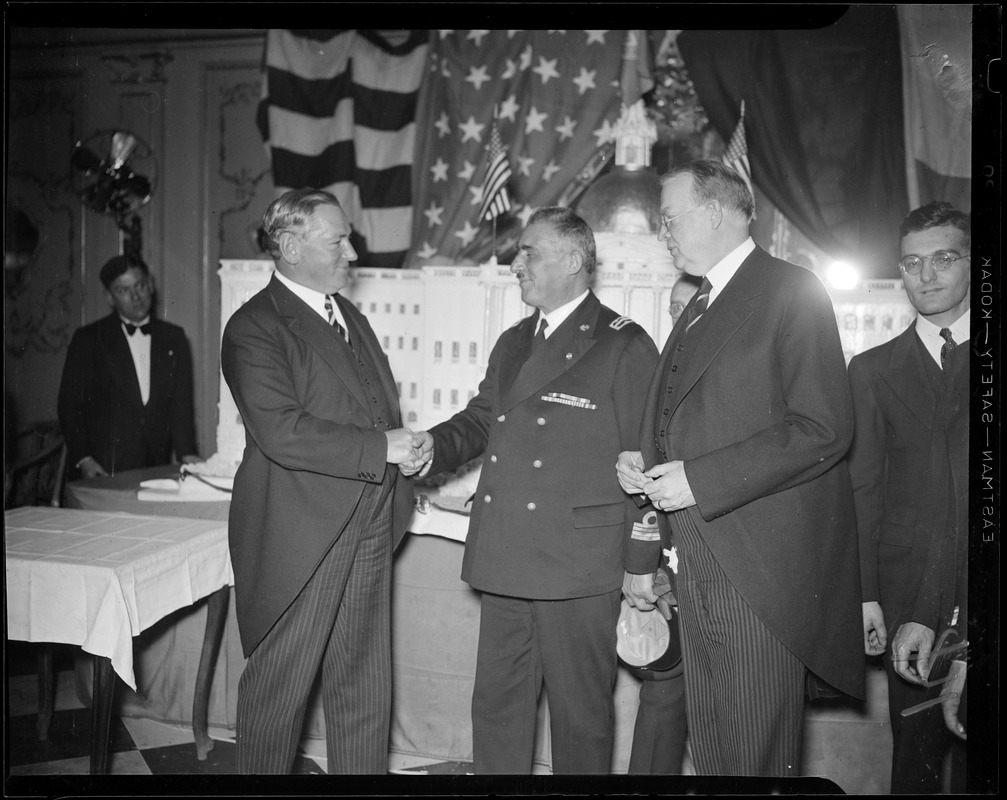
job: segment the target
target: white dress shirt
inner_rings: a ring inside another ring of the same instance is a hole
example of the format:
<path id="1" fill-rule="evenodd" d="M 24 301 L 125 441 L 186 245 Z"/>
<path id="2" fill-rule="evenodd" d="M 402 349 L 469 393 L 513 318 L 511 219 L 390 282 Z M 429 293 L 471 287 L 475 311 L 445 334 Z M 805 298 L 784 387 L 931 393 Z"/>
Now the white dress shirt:
<path id="1" fill-rule="evenodd" d="M 752 238 L 748 237 L 745 241 L 727 255 L 706 273 L 705 277 L 712 286 L 707 307 L 709 308 L 740 267 L 743 262 L 755 248 L 755 244 Z"/>
<path id="2" fill-rule="evenodd" d="M 946 342 L 940 334 L 941 326 L 936 325 L 921 315 L 916 317 L 916 331 L 917 335 L 937 364 L 941 365 L 940 352 Z M 970 308 L 949 327 L 956 344 L 961 344 L 970 340 Z"/>
<path id="3" fill-rule="evenodd" d="M 134 323 L 121 317 L 122 325 L 121 329 L 125 337 L 132 357 L 139 386 L 143 405 L 148 404 L 150 393 L 151 347 L 151 336 L 137 330 L 130 336 L 124 325 L 134 325 L 138 328 L 150 322 L 149 316 L 139 323 Z"/>
<path id="4" fill-rule="evenodd" d="M 327 295 L 299 284 L 284 276 L 277 269 L 274 273 L 279 281 L 313 309 L 329 324 L 329 318 L 324 306 Z M 344 330 L 348 330 L 344 316 L 338 304 L 334 300 L 332 304 L 336 320 L 342 325 Z"/>
<path id="5" fill-rule="evenodd" d="M 589 293 L 586 289 L 581 295 L 547 314 L 543 314 L 540 309 L 535 329 L 537 334 L 542 318 L 548 322 L 548 326 L 544 332 L 544 336 L 547 340 L 552 334 L 573 312 L 583 301 Z"/>

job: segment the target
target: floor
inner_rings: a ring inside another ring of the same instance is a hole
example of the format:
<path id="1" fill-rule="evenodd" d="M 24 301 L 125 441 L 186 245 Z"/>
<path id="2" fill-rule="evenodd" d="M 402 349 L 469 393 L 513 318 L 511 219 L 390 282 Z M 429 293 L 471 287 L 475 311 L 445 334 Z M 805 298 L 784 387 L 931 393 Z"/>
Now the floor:
<path id="1" fill-rule="evenodd" d="M 63 794 L 76 781 L 91 781 L 88 775 L 90 711 L 76 697 L 72 648 L 58 649 L 56 709 L 48 742 L 38 742 L 34 733 L 37 716 L 37 676 L 33 646 L 7 642 L 7 789 L 15 789 L 14 794 L 53 794 L 55 784 Z M 205 761 L 197 761 L 191 728 L 147 719 L 112 717 L 110 780 L 128 779 L 145 788 L 151 786 L 148 776 L 158 776 L 158 787 L 174 786 L 171 781 L 183 781 L 186 793 L 191 792 L 193 779 L 208 793 L 214 788 L 232 789 L 244 779 L 235 775 L 234 730 L 210 727 L 210 735 L 217 743 Z M 808 713 L 803 774 L 827 777 L 843 792 L 858 794 L 887 793 L 887 756 L 891 745 L 884 719 L 883 674 L 868 676 L 875 689 L 868 713 L 852 713 L 848 709 L 823 707 Z M 471 767 L 466 763 L 391 753 L 388 773 L 398 794 L 403 779 L 390 776 L 427 776 L 425 781 L 447 781 L 446 788 L 457 787 Z M 324 741 L 307 739 L 294 768 L 295 776 L 326 775 Z M 284 779 L 283 792 L 296 788 L 297 777 Z M 633 777 L 635 788 L 644 789 L 650 778 Z M 380 790 L 381 778 L 370 779 L 369 790 Z M 629 780 L 628 776 L 608 776 L 601 781 Z M 548 769 L 539 766 L 535 775 L 548 775 Z M 668 778 L 659 779 L 665 783 L 657 791 L 666 791 Z M 360 784 L 353 784 L 353 792 L 360 792 Z M 597 787 L 598 778 L 585 785 Z"/>

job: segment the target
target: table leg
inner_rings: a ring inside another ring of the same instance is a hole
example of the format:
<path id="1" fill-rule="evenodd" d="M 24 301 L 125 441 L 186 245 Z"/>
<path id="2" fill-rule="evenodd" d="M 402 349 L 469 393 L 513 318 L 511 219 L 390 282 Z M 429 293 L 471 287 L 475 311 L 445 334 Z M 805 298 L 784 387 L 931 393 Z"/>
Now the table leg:
<path id="1" fill-rule="evenodd" d="M 227 617 L 230 589 L 226 586 L 209 596 L 207 607 L 206 625 L 194 693 L 192 718 L 197 760 L 204 761 L 214 746 L 214 740 L 209 737 L 207 719 L 210 690 Z"/>
<path id="2" fill-rule="evenodd" d="M 43 742 L 48 741 L 50 727 L 54 709 L 54 646 L 48 642 L 38 645 L 39 649 L 37 655 L 39 708 L 36 729 L 38 741 Z"/>
<path id="3" fill-rule="evenodd" d="M 93 672 L 90 770 L 90 774 L 107 774 L 109 763 L 109 738 L 111 711 L 116 677 L 109 658 L 95 655 L 93 659 Z"/>

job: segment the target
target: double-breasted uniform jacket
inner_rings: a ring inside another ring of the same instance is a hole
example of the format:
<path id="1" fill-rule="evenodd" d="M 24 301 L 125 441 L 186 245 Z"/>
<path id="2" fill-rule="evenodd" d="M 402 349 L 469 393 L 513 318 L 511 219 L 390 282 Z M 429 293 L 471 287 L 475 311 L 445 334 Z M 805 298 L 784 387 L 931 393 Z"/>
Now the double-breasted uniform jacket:
<path id="1" fill-rule="evenodd" d="M 844 359 L 833 307 L 823 285 L 810 271 L 777 259 L 756 246 L 699 321 L 701 335 L 683 337 L 687 312 L 670 335 L 649 392 L 639 446 L 647 468 L 663 461 L 682 460 L 697 504 L 688 510 L 704 541 L 735 589 L 772 632 L 816 675 L 850 696 L 864 698 L 864 670 L 858 558 L 849 475 L 842 461 L 852 437 L 852 410 Z M 669 515 L 658 513 L 661 540 L 629 539 L 626 556 L 627 570 L 640 574 L 652 571 L 673 541 Z"/>
<path id="2" fill-rule="evenodd" d="M 605 307 L 592 292 L 532 355 L 532 341 L 537 314 L 531 315 L 503 333 L 495 345 L 477 395 L 457 415 L 430 430 L 435 440 L 433 472 L 455 469 L 484 452 L 482 471 L 474 499 L 461 577 L 477 590 L 524 599 L 567 599 L 597 595 L 620 588 L 623 576 L 621 553 L 628 518 L 635 507 L 619 485 L 614 466 L 620 451 L 636 446 L 645 390 L 656 363 L 657 349 L 641 326 Z"/>
<path id="3" fill-rule="evenodd" d="M 391 467 L 386 478 L 386 428 L 401 427 L 397 389 L 386 357 L 365 317 L 349 301 L 336 296 L 352 338 L 376 367 L 392 418 L 380 427 L 349 347 L 327 323 L 273 276 L 269 284 L 234 313 L 224 329 L 221 359 L 222 371 L 236 403 L 246 431 L 246 446 L 235 478 L 229 517 L 229 544 L 235 578 L 236 610 L 243 651 L 247 657 L 293 600 L 344 529 L 364 491 L 377 491 L 384 480 L 393 481 L 393 545 L 399 544 L 412 513 L 412 484 Z"/>
<path id="4" fill-rule="evenodd" d="M 110 474 L 128 470 L 170 463 L 173 451 L 179 457 L 196 453 L 193 399 L 193 381 L 190 349 L 183 328 L 155 318 L 151 319 L 150 393 L 146 407 L 142 401 L 136 371 L 119 316 L 114 312 L 106 317 L 77 330 L 72 337 L 63 371 L 58 397 L 58 418 L 67 446 L 70 469 L 85 456 L 92 456 Z"/>
<path id="5" fill-rule="evenodd" d="M 863 601 L 879 601 L 890 637 L 911 616 L 921 582 L 934 527 L 949 502 L 947 474 L 937 468 L 946 449 L 945 434 L 937 415 L 941 394 L 927 372 L 941 376 L 940 368 L 923 360 L 931 358 L 920 345 L 914 323 L 897 337 L 854 357 L 849 364 L 849 378 L 855 410 L 855 435 L 848 459 L 855 500 L 860 551 Z"/>

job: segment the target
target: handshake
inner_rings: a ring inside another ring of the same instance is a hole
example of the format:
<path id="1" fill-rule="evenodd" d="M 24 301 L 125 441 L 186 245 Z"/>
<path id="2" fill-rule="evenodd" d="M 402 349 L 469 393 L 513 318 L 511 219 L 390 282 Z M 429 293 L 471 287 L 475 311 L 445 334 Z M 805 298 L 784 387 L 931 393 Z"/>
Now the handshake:
<path id="1" fill-rule="evenodd" d="M 392 464 L 397 464 L 403 475 L 424 477 L 429 470 L 433 455 L 434 441 L 430 433 L 426 431 L 414 432 L 407 428 L 401 428 L 385 432 L 388 443 L 386 462 Z"/>

